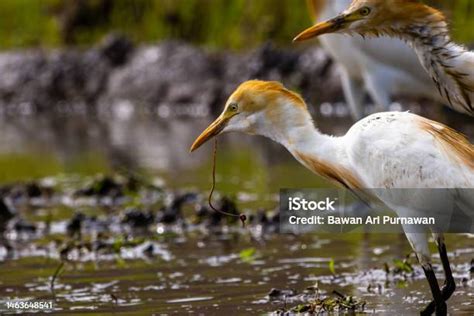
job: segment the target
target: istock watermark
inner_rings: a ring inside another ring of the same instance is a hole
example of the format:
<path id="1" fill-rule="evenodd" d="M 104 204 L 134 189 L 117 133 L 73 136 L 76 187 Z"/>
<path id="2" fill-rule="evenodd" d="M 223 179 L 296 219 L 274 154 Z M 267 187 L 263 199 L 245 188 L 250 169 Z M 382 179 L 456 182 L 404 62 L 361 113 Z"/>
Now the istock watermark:
<path id="1" fill-rule="evenodd" d="M 332 200 L 327 196 L 325 200 L 319 201 L 306 200 L 306 199 L 298 197 L 292 198 L 294 197 L 289 197 L 288 202 L 290 212 L 291 211 L 307 210 L 312 211 L 318 210 L 323 211 L 335 211 L 335 204 L 338 198 Z"/>
<path id="2" fill-rule="evenodd" d="M 300 190 L 280 190 L 280 230 L 284 233 L 302 233 L 310 231 L 323 232 L 355 232 L 394 233 L 403 232 L 416 233 L 429 232 L 474 233 L 474 219 L 469 216 L 473 212 L 465 207 L 469 204 L 466 199 L 474 198 L 474 190 L 470 189 L 377 189 L 353 191 L 338 189 L 304 189 Z M 405 201 L 404 205 L 397 205 L 391 201 Z M 410 208 L 405 207 L 410 204 Z"/>

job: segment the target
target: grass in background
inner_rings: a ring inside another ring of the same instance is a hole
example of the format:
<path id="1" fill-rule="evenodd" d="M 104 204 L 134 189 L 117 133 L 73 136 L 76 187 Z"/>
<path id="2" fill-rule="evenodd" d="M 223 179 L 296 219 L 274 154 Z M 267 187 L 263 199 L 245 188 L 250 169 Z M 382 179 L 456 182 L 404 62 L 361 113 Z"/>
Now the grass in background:
<path id="1" fill-rule="evenodd" d="M 46 5 L 50 0 L 41 1 L 39 0 L 0 0 L 0 47 L 5 48 L 18 48 L 40 46 L 57 46 L 61 44 L 61 41 L 58 30 L 58 24 L 56 20 L 48 14 Z"/>
<path id="2" fill-rule="evenodd" d="M 292 37 L 311 23 L 305 1 L 283 0 L 104 0 L 1 0 L 0 8 L 0 48 L 55 47 L 67 45 L 89 46 L 96 43 L 107 34 L 111 32 L 119 32 L 128 36 L 136 42 L 151 42 L 167 39 L 178 39 L 213 48 L 243 49 L 255 46 L 265 41 L 269 40 L 288 46 Z M 430 0 L 425 2 L 444 7 L 454 24 L 454 33 L 457 40 L 467 43 L 474 41 L 474 3 L 470 0 Z"/>
<path id="3" fill-rule="evenodd" d="M 457 40 L 464 43 L 474 43 L 474 1 L 470 0 L 457 0 L 455 1 L 450 1 L 453 7 L 452 14 L 451 18 L 453 22 L 453 31 Z"/>

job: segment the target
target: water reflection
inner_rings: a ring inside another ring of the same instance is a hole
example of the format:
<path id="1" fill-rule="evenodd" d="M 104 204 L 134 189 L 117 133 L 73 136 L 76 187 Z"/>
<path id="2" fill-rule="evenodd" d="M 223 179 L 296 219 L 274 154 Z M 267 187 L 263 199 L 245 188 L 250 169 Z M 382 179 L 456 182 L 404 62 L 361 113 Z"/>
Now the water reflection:
<path id="1" fill-rule="evenodd" d="M 38 160 L 55 158 L 61 163 L 65 171 L 77 164 L 79 160 L 92 154 L 98 159 L 102 159 L 110 169 L 124 168 L 136 170 L 147 169 L 177 177 L 185 170 L 192 170 L 209 160 L 209 150 L 201 150 L 192 155 L 188 153 L 189 146 L 199 132 L 205 128 L 212 119 L 202 105 L 172 108 L 161 105 L 155 109 L 144 109 L 125 102 L 119 103 L 108 112 L 98 114 L 79 111 L 67 111 L 50 115 L 41 115 L 32 113 L 12 116 L 1 116 L 0 125 L 0 156 L 13 153 L 28 155 Z M 288 162 L 292 159 L 281 146 L 259 137 L 250 137 L 243 135 L 228 135 L 220 138 L 225 147 L 232 151 L 237 151 L 241 148 L 249 148 L 254 156 L 262 162 L 264 167 L 280 163 Z M 318 108 L 312 107 L 317 126 L 324 132 L 337 135 L 343 135 L 352 124 L 344 111 L 338 109 L 345 108 L 343 104 L 325 104 Z M 448 124 L 465 133 L 472 139 L 474 138 L 474 126 L 472 119 L 452 113 L 447 110 L 440 110 L 435 119 Z M 413 109 L 423 109 L 419 105 Z"/>

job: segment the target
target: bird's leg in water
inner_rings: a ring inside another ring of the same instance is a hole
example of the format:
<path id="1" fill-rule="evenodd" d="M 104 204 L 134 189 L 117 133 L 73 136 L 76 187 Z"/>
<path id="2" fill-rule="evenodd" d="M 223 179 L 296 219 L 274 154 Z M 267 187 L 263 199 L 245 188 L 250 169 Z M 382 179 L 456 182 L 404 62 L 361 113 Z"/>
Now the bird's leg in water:
<path id="1" fill-rule="evenodd" d="M 447 315 L 447 306 L 443 298 L 434 272 L 431 263 L 424 263 L 422 266 L 430 286 L 434 301 L 429 304 L 421 313 L 421 315 L 432 315 L 434 311 L 436 312 L 436 316 L 443 316 Z M 433 304 L 435 310 L 431 309 Z"/>
<path id="2" fill-rule="evenodd" d="M 446 245 L 444 241 L 444 237 L 441 233 L 436 240 L 438 249 L 445 274 L 445 283 L 441 290 L 442 294 L 444 300 L 448 300 L 456 289 L 455 281 L 453 277 L 452 272 L 447 254 Z"/>
<path id="3" fill-rule="evenodd" d="M 437 245 L 440 257 L 445 275 L 445 282 L 441 290 L 441 295 L 444 301 L 447 301 L 452 295 L 456 288 L 455 280 L 454 280 L 448 257 L 444 240 L 444 236 L 441 234 L 435 234 L 435 238 Z M 435 310 L 435 302 L 433 301 L 426 307 L 425 311 L 433 313 Z"/>

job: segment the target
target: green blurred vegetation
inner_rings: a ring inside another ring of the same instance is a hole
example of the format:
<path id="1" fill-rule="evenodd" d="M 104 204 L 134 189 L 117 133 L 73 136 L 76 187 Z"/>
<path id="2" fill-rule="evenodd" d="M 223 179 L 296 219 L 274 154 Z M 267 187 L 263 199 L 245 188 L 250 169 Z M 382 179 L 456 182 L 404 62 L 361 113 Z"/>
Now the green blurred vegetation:
<path id="1" fill-rule="evenodd" d="M 0 184 L 10 183 L 20 181 L 29 181 L 34 179 L 38 179 L 50 176 L 57 176 L 61 174 L 71 173 L 84 176 L 95 175 L 101 173 L 109 173 L 111 169 L 105 158 L 98 153 L 87 152 L 77 156 L 74 160 L 65 162 L 60 160 L 56 156 L 45 153 L 29 154 L 31 153 L 22 153 L 0 154 Z"/>
<path id="2" fill-rule="evenodd" d="M 239 49 L 251 47 L 268 40 L 284 45 L 288 45 L 292 37 L 311 23 L 305 0 L 125 0 L 1 0 L 0 5 L 0 48 L 55 47 L 66 45 L 75 45 L 84 46 L 94 44 L 110 32 L 118 32 L 126 35 L 136 42 L 149 42 L 167 39 L 179 39 L 213 48 L 224 48 Z M 430 0 L 425 2 L 444 8 L 453 21 L 455 38 L 462 42 L 474 42 L 474 2 L 470 0 Z"/>

